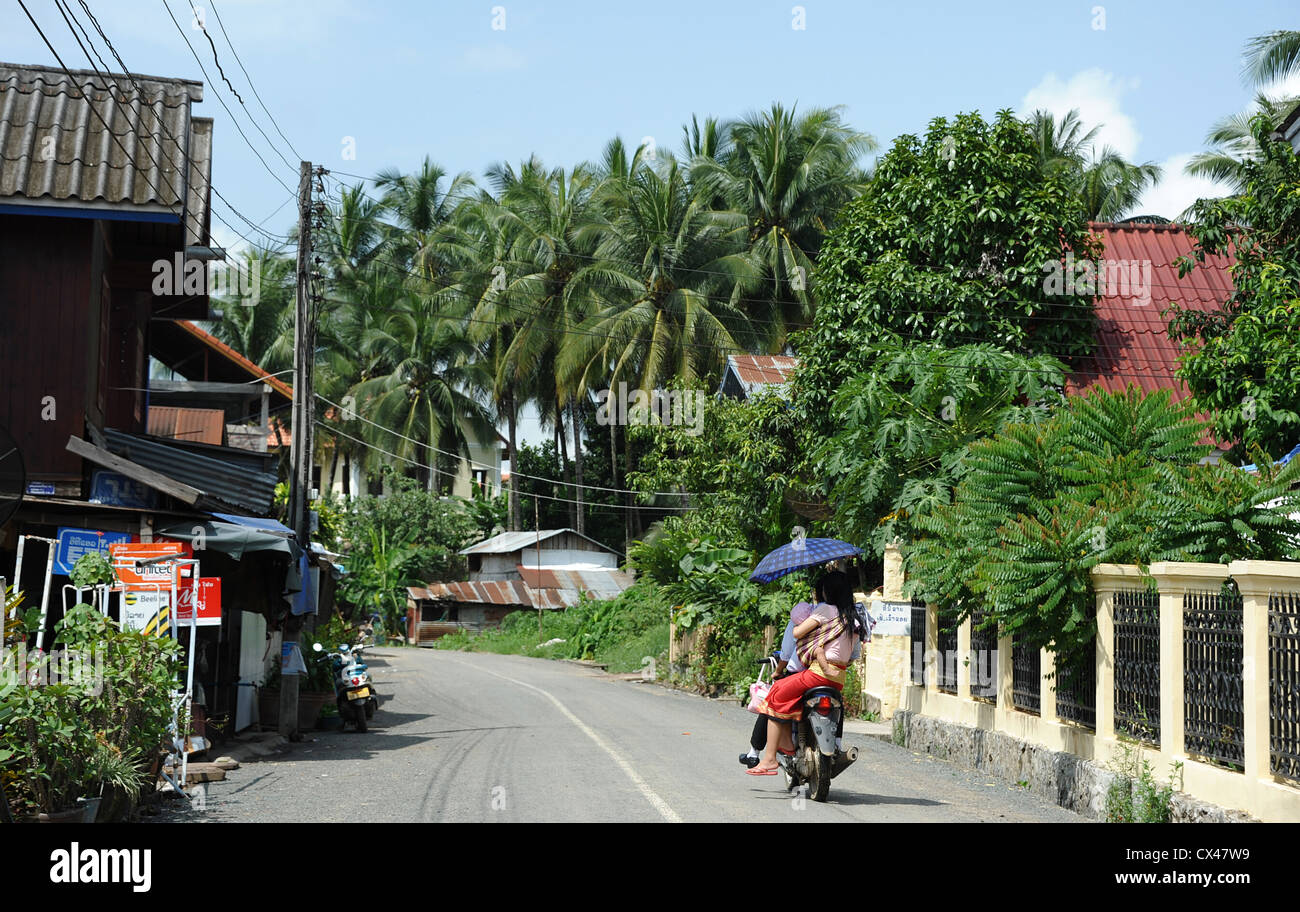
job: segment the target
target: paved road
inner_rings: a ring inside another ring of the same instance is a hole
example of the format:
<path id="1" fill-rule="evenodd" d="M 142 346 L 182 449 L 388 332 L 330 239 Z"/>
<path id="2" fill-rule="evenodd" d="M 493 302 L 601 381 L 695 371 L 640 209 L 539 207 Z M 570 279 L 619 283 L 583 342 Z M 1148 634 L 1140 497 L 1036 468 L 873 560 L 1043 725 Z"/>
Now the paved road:
<path id="1" fill-rule="evenodd" d="M 1078 822 L 1082 818 L 1007 784 L 867 737 L 847 736 L 862 752 L 856 764 L 833 782 L 828 803 L 795 800 L 781 787 L 781 777 L 748 778 L 735 757 L 744 748 L 753 717 L 741 707 L 601 674 L 577 665 L 522 657 L 392 648 L 366 654 L 380 692 L 386 696 L 367 733 L 316 733 L 284 754 L 247 764 L 208 788 L 205 810 L 167 816 L 212 822 L 481 821 L 713 821 L 726 822 L 817 821 Z"/>

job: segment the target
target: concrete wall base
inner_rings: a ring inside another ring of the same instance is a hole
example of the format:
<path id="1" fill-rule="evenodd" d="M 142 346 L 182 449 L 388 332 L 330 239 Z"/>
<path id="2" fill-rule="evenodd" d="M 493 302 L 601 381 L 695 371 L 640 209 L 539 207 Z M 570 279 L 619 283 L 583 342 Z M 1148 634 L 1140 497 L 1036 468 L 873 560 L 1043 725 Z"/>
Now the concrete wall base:
<path id="1" fill-rule="evenodd" d="M 900 710 L 894 714 L 895 740 L 911 750 L 926 754 L 1018 784 L 1024 783 L 1029 791 L 1083 816 L 1104 821 L 1106 794 L 1117 774 L 1091 761 L 1002 733 L 951 722 L 905 710 Z M 1252 822 L 1256 819 L 1240 811 L 1224 809 L 1176 791 L 1171 806 L 1171 822 Z"/>

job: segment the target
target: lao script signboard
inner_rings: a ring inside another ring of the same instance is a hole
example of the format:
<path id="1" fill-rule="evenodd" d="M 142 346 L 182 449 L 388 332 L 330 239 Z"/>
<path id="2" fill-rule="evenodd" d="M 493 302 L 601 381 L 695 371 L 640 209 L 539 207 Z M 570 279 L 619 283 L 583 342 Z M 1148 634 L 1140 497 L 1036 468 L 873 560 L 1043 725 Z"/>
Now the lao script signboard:
<path id="1" fill-rule="evenodd" d="M 873 629 L 873 636 L 910 636 L 911 628 L 912 606 L 911 601 L 882 601 L 872 605 L 871 609 L 877 620 L 877 624 Z"/>

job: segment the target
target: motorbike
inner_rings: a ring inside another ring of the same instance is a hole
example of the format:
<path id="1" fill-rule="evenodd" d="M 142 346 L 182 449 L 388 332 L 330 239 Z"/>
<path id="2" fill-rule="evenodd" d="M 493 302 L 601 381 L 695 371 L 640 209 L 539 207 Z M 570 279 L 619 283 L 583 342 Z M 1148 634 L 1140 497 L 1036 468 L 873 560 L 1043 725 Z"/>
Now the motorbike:
<path id="1" fill-rule="evenodd" d="M 314 643 L 313 648 L 320 656 L 317 661 L 330 661 L 334 674 L 334 685 L 339 714 L 344 723 L 352 720 L 358 732 L 367 732 L 367 723 L 373 716 L 378 704 L 377 697 L 368 668 L 362 660 L 363 645 L 359 644 L 352 646 L 340 645 L 336 652 L 325 653 L 321 643 Z"/>
<path id="2" fill-rule="evenodd" d="M 832 687 L 822 686 L 806 691 L 801 700 L 801 716 L 794 724 L 794 738 L 795 749 L 793 757 L 778 752 L 778 762 L 782 769 L 787 790 L 793 791 L 806 788 L 806 796 L 823 803 L 827 798 L 831 781 L 855 762 L 858 756 L 858 748 L 836 749 L 836 734 L 841 728 L 844 710 L 841 692 Z"/>

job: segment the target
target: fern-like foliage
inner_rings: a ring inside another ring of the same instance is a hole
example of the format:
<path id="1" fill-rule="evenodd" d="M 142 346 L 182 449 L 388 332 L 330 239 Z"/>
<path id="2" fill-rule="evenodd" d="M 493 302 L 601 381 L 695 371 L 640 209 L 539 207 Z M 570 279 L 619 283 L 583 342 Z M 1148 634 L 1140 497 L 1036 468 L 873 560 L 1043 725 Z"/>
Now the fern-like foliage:
<path id="1" fill-rule="evenodd" d="M 1158 560 L 1226 562 L 1236 559 L 1283 559 L 1297 556 L 1300 539 L 1300 494 L 1291 490 L 1300 480 L 1300 459 L 1280 468 L 1268 466 L 1255 475 L 1226 464 L 1204 464 L 1210 448 L 1199 442 L 1205 431 L 1186 403 L 1173 403 L 1167 390 L 1145 396 L 1133 387 L 1123 394 L 1095 393 L 1068 401 L 1046 422 L 1010 425 L 992 437 L 970 444 L 967 467 L 950 503 L 914 520 L 915 536 L 904 552 L 912 592 L 949 608 L 961 619 L 978 605 L 1020 643 L 1058 650 L 1058 662 L 1083 659 L 1096 630 L 1090 571 L 1101 562 L 1145 565 Z"/>

